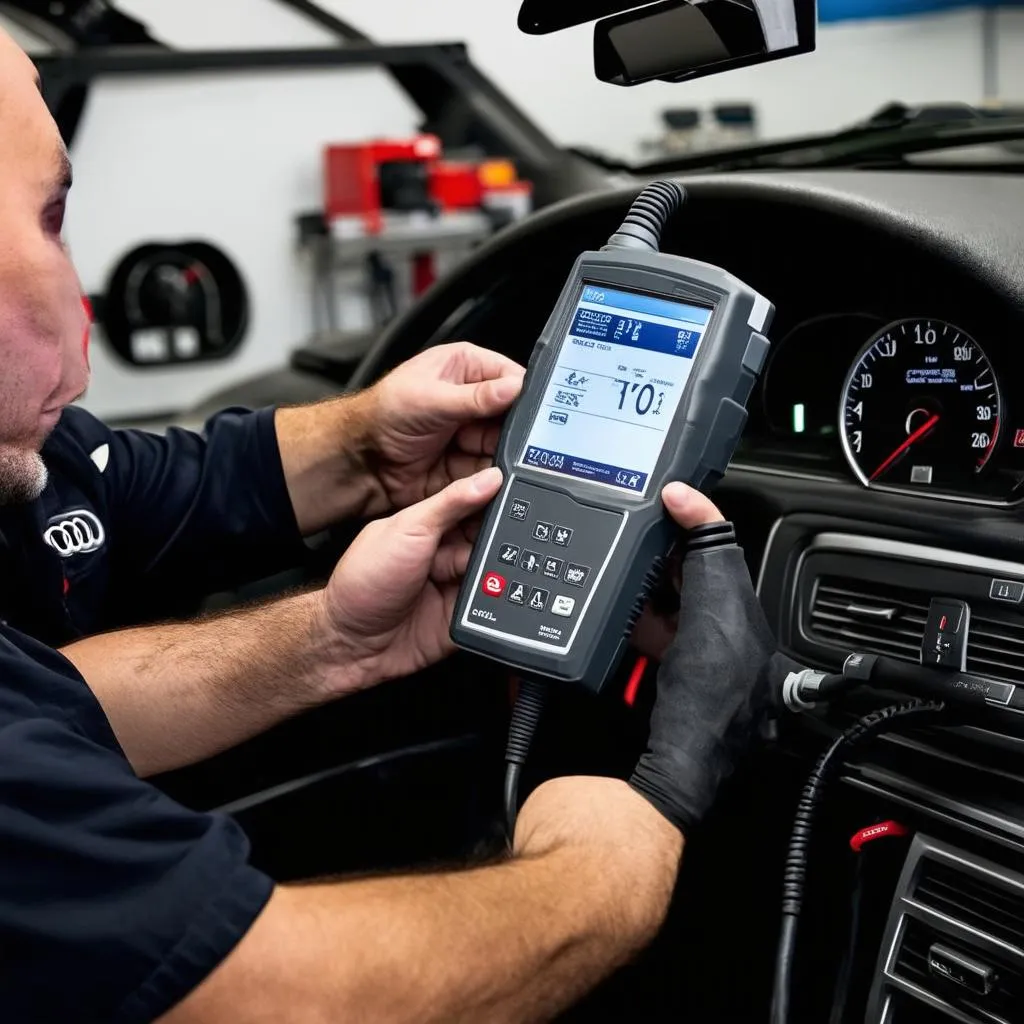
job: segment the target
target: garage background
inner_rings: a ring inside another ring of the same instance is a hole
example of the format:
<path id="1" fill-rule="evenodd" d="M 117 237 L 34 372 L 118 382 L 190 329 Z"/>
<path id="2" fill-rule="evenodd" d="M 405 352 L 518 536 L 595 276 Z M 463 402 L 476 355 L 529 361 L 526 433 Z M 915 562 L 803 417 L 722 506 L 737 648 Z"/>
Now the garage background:
<path id="1" fill-rule="evenodd" d="M 139 372 L 119 363 L 101 342 L 94 346 L 94 382 L 84 405 L 108 419 L 140 417 L 178 410 L 238 380 L 282 364 L 311 331 L 308 272 L 296 254 L 294 217 L 320 203 L 320 152 L 324 143 L 413 134 L 419 114 L 382 70 L 348 69 L 333 71 L 218 74 L 97 82 L 74 146 L 76 181 L 66 232 L 87 291 L 101 291 L 113 266 L 126 251 L 148 239 L 208 239 L 230 253 L 243 272 L 254 304 L 249 335 L 236 355 L 220 363 Z M 984 39 L 995 46 L 999 96 L 1024 100 L 1024 41 L 1024 9 L 989 10 L 937 2 L 957 9 L 894 20 L 843 20 L 820 27 L 817 53 L 681 85 L 654 83 L 632 90 L 601 84 L 593 77 L 590 26 L 542 37 L 527 37 L 514 28 L 519 0 L 325 0 L 324 5 L 379 42 L 465 41 L 475 62 L 560 144 L 590 147 L 627 160 L 637 159 L 643 141 L 659 133 L 659 115 L 665 107 L 736 100 L 756 103 L 762 138 L 836 129 L 863 119 L 888 102 L 982 101 L 985 92 Z M 335 43 L 324 32 L 267 0 L 121 0 L 119 8 L 144 22 L 156 38 L 182 49 L 320 46 Z M 820 0 L 822 20 L 870 16 L 895 6 L 892 0 Z M 906 9 L 937 6 L 936 0 L 901 0 Z M 20 35 L 31 50 L 39 43 Z"/>

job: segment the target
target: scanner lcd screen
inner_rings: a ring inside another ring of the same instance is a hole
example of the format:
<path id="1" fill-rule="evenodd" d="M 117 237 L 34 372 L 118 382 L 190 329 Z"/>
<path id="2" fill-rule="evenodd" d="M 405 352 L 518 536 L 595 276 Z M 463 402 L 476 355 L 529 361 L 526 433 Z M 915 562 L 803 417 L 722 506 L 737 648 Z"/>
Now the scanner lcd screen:
<path id="1" fill-rule="evenodd" d="M 618 488 L 643 496 L 662 450 L 712 313 L 710 308 L 596 284 L 585 283 L 518 464 Z"/>

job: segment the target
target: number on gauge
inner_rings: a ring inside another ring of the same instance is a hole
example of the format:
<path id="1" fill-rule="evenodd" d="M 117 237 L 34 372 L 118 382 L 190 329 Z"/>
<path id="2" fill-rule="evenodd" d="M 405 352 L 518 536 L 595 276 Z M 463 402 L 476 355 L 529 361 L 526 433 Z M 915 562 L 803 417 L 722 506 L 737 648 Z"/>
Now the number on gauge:
<path id="1" fill-rule="evenodd" d="M 990 362 L 975 340 L 954 325 L 936 320 L 906 319 L 889 326 L 874 336 L 860 352 L 846 380 L 840 415 L 840 431 L 846 458 L 863 485 L 906 485 L 947 489 L 969 489 L 973 478 L 986 467 L 999 437 L 1000 397 L 998 382 Z"/>

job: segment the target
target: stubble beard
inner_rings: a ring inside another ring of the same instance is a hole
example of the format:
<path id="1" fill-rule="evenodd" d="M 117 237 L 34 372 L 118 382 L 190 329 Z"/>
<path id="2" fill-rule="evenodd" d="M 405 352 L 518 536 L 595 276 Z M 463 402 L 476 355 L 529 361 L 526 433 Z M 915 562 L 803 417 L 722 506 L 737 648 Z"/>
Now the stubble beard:
<path id="1" fill-rule="evenodd" d="M 48 472 L 40 454 L 33 451 L 0 444 L 0 506 L 31 502 L 40 497 L 48 482 Z"/>

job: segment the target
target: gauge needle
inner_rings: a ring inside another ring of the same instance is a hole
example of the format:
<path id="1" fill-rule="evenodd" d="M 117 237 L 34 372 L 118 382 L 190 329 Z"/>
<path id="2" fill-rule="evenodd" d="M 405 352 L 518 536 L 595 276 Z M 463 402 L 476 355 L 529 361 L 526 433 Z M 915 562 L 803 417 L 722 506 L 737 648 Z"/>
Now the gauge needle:
<path id="1" fill-rule="evenodd" d="M 903 441 L 897 449 L 890 454 L 874 472 L 869 479 L 873 481 L 881 475 L 909 448 L 933 429 L 940 420 L 939 414 L 934 414 Z"/>

